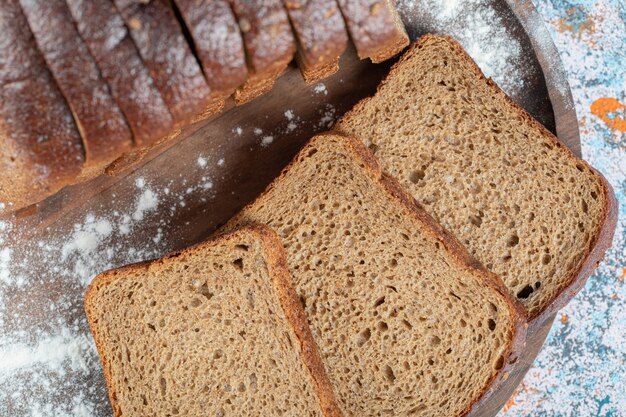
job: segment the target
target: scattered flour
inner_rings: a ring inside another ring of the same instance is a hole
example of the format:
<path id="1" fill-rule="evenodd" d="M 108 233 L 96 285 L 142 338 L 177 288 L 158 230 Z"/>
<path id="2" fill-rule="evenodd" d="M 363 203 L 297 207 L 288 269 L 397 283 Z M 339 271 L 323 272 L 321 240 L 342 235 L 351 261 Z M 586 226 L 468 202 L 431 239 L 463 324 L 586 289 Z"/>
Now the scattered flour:
<path id="1" fill-rule="evenodd" d="M 222 158 L 218 160 L 217 165 L 221 167 L 224 167 L 225 165 L 225 160 L 226 159 Z"/>
<path id="2" fill-rule="evenodd" d="M 201 155 L 201 156 L 198 157 L 197 162 L 197 166 L 201 168 L 205 168 L 208 164 L 208 162 L 206 158 Z"/>
<path id="3" fill-rule="evenodd" d="M 322 83 L 319 83 L 314 86 L 313 90 L 315 94 L 321 94 L 328 95 L 328 91 L 326 85 Z"/>
<path id="4" fill-rule="evenodd" d="M 233 131 L 237 136 L 241 136 L 243 133 L 243 129 L 241 127 L 237 127 L 233 129 Z"/>
<path id="5" fill-rule="evenodd" d="M 513 96 L 519 93 L 524 87 L 524 77 L 525 59 L 523 55 L 521 46 L 515 37 L 511 34 L 489 0 L 398 0 L 397 6 L 404 19 L 416 19 L 419 24 L 410 26 L 419 26 L 420 33 L 431 32 L 450 35 L 460 42 L 467 52 L 476 62 L 487 77 L 491 77 L 504 91 Z"/>
<path id="6" fill-rule="evenodd" d="M 274 137 L 272 136 L 265 136 L 262 138 L 261 145 L 261 146 L 266 147 L 273 143 L 274 139 Z"/>

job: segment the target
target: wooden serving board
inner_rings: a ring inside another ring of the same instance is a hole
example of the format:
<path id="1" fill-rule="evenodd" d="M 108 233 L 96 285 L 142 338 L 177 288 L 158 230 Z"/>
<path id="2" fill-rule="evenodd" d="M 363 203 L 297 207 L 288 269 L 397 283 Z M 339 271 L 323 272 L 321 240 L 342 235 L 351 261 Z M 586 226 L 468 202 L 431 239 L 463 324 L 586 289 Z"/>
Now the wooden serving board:
<path id="1" fill-rule="evenodd" d="M 88 213 L 96 218 L 109 216 L 121 207 L 134 207 L 138 186 L 145 183 L 158 192 L 159 202 L 156 213 L 150 212 L 149 224 L 134 228 L 119 242 L 111 244 L 117 249 L 111 256 L 109 266 L 124 263 L 126 249 L 155 243 L 154 226 L 158 224 L 160 236 L 156 251 L 150 253 L 156 255 L 185 247 L 206 237 L 244 205 L 258 195 L 314 133 L 327 130 L 333 121 L 361 99 L 373 93 L 378 83 L 387 72 L 392 62 L 376 65 L 358 60 L 351 49 L 342 58 L 340 72 L 315 87 L 306 87 L 296 67 L 289 67 L 270 93 L 241 107 L 228 106 L 227 110 L 216 118 L 189 127 L 175 140 L 151 151 L 140 163 L 113 177 L 103 175 L 88 183 L 66 188 L 34 209 L 23 210 L 13 219 L 15 234 L 14 251 L 36 240 L 58 241 L 72 234 L 76 224 L 81 224 Z M 494 1 L 494 8 L 523 48 L 528 74 L 525 87 L 514 99 L 551 130 L 580 156 L 578 125 L 571 95 L 557 52 L 531 1 Z M 512 394 L 537 355 L 551 327 L 554 317 L 530 329 L 526 348 L 505 384 L 492 393 L 473 415 L 494 416 Z M 72 299 L 76 308 L 67 310 L 67 322 L 81 315 L 83 285 L 60 286 L 48 292 L 49 283 L 42 282 L 43 289 L 33 290 L 32 294 L 55 294 L 60 291 Z M 41 300 L 34 295 L 23 299 L 20 307 L 39 317 L 33 324 L 46 318 L 37 306 Z M 95 372 L 87 379 L 76 379 L 75 389 L 96 385 L 104 392 L 104 383 L 101 373 Z M 412 41 L 422 34 L 425 26 L 416 24 L 420 17 L 403 15 Z M 34 274 L 45 276 L 49 265 L 43 260 L 28 266 Z M 103 395 L 104 404 L 96 409 L 96 416 L 109 416 L 110 412 Z M 15 326 L 23 326 L 23 322 L 16 322 Z"/>

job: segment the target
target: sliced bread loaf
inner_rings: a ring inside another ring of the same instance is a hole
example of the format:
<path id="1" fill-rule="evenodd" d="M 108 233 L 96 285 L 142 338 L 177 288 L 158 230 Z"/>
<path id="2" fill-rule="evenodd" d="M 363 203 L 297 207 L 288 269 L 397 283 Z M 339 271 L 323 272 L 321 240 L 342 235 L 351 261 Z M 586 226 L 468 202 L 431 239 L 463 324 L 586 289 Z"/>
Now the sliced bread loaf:
<path id="1" fill-rule="evenodd" d="M 0 214 L 5 209 L 16 210 L 41 200 L 75 179 L 81 171 L 84 161 L 84 151 L 80 135 L 64 99 L 47 68 L 28 26 L 17 0 L 6 0 L 0 7 L 0 127 L 0 140 L 2 144 L 0 155 Z"/>
<path id="2" fill-rule="evenodd" d="M 156 261 L 133 265 L 99 275 L 88 288 L 85 298 L 86 312 L 102 362 L 115 416 L 181 415 L 190 417 L 213 416 L 340 416 L 304 315 L 292 286 L 281 243 L 275 233 L 266 227 L 255 226 L 222 236 Z"/>
<path id="3" fill-rule="evenodd" d="M 416 42 L 394 67 L 373 98 L 363 100 L 336 125 L 336 130 L 359 137 L 374 150 L 384 171 L 392 175 L 446 228 L 457 236 L 477 259 L 503 279 L 511 294 L 523 302 L 532 318 L 550 316 L 579 289 L 609 246 L 616 221 L 616 203 L 610 187 L 604 178 L 586 163 L 576 157 L 555 137 L 506 96 L 492 81 L 486 79 L 468 55 L 450 38 L 426 36 Z"/>
<path id="4" fill-rule="evenodd" d="M 86 159 L 81 176 L 87 178 L 100 171 L 121 154 L 132 146 L 132 134 L 121 111 L 115 101 L 94 60 L 72 21 L 72 17 L 64 0 L 19 0 L 37 44 L 55 80 L 67 102 L 83 139 L 86 155 Z"/>
<path id="5" fill-rule="evenodd" d="M 298 46 L 296 57 L 300 70 L 306 83 L 312 84 L 336 72 L 339 68 L 339 58 L 347 46 L 348 36 L 344 22 L 336 0 L 284 0 Z"/>
<path id="6" fill-rule="evenodd" d="M 240 86 L 245 82 L 248 73 L 242 36 L 239 30 L 236 19 L 227 0 L 198 1 L 194 0 L 174 0 L 194 42 L 194 49 L 200 61 L 208 83 L 214 96 L 224 98 L 232 95 L 236 88 Z"/>
<path id="7" fill-rule="evenodd" d="M 174 14 L 166 0 L 139 1 L 135 0 L 113 0 L 126 24 L 142 58 L 171 113 L 175 124 L 182 125 L 203 116 L 212 114 L 221 110 L 223 102 L 214 100 L 199 64 L 191 50 L 180 26 Z"/>
<path id="8" fill-rule="evenodd" d="M 255 1 L 243 0 L 229 0 L 237 18 L 240 30 L 243 36 L 249 72 L 249 76 L 245 84 L 235 91 L 234 97 L 236 104 L 243 104 L 263 94 L 272 88 L 276 79 L 285 69 L 293 57 L 296 47 L 286 11 L 281 0 L 259 0 Z"/>
<path id="9" fill-rule="evenodd" d="M 351 38 L 361 59 L 370 58 L 375 64 L 384 61 L 398 54 L 409 44 L 409 38 L 396 9 L 394 0 L 337 0 L 346 23 Z"/>
<path id="10" fill-rule="evenodd" d="M 124 114 L 133 134 L 135 144 L 139 146 L 147 145 L 169 133 L 173 126 L 173 121 L 168 109 L 155 85 L 136 48 L 121 17 L 110 0 L 67 0 L 67 4 L 76 24 L 78 31 L 88 47 L 112 93 L 113 97 Z"/>
<path id="11" fill-rule="evenodd" d="M 492 386 L 503 378 L 522 345 L 525 329 L 523 310 L 508 294 L 501 282 L 475 262 L 455 239 L 434 222 L 391 178 L 382 174 L 374 158 L 360 140 L 333 134 L 324 134 L 314 138 L 262 195 L 227 223 L 226 230 L 256 222 L 268 224 L 282 237 L 290 270 L 341 410 L 346 415 L 359 417 L 389 415 L 459 416 L 468 412 Z"/>

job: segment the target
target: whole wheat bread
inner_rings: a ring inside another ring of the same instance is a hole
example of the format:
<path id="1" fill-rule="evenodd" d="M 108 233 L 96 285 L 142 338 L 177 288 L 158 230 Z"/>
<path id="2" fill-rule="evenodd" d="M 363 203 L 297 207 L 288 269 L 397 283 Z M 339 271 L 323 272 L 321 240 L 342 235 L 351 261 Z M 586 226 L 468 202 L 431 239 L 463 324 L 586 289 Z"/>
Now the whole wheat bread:
<path id="1" fill-rule="evenodd" d="M 77 29 L 95 60 L 112 93 L 113 97 L 124 114 L 132 132 L 135 145 L 142 146 L 147 145 L 167 135 L 173 127 L 173 119 L 150 74 L 140 57 L 135 45 L 121 17 L 110 0 L 67 0 L 67 4 L 76 24 Z"/>
<path id="2" fill-rule="evenodd" d="M 392 175 L 446 228 L 456 235 L 476 258 L 503 279 L 511 294 L 521 300 L 533 318 L 550 316 L 575 294 L 609 247 L 616 220 L 616 203 L 610 187 L 604 178 L 583 161 L 577 158 L 555 137 L 513 102 L 490 80 L 486 79 L 468 55 L 450 38 L 426 36 L 416 42 L 394 67 L 373 98 L 365 99 L 339 121 L 335 129 L 359 137 L 374 150 L 384 171 Z"/>
<path id="3" fill-rule="evenodd" d="M 249 73 L 249 77 L 244 84 L 235 91 L 234 97 L 236 104 L 243 104 L 263 94 L 271 89 L 279 75 L 283 72 L 292 59 L 296 49 L 295 41 L 291 29 L 287 13 L 281 0 L 229 0 L 238 21 L 239 27 L 243 37 Z"/>
<path id="4" fill-rule="evenodd" d="M 409 39 L 403 24 L 396 9 L 394 0 L 337 0 L 346 23 L 351 38 L 356 48 L 359 58 L 363 59 L 370 58 L 375 64 L 384 61 L 400 53 L 409 43 Z"/>
<path id="5" fill-rule="evenodd" d="M 415 415 L 442 416 L 463 416 L 499 381 L 506 377 L 509 366 L 516 358 L 525 334 L 523 309 L 508 294 L 501 282 L 472 259 L 457 241 L 434 222 L 396 182 L 382 173 L 373 156 L 358 139 L 325 133 L 313 138 L 286 169 L 259 198 L 245 208 L 226 225 L 226 230 L 250 223 L 265 223 L 277 231 L 283 240 L 290 270 L 341 410 L 347 416 Z"/>
<path id="6" fill-rule="evenodd" d="M 17 0 L 8 0 L 3 2 L 0 8 L 0 122 L 2 127 L 0 135 L 2 146 L 0 150 L 0 211 L 18 209 L 41 200 L 58 190 L 78 176 L 84 163 L 84 152 L 81 138 L 73 119 L 72 114 L 46 66 L 28 26 Z"/>
<path id="7" fill-rule="evenodd" d="M 86 156 L 81 177 L 86 179 L 102 171 L 107 165 L 132 146 L 132 134 L 124 116 L 112 96 L 108 86 L 102 77 L 96 63 L 74 25 L 69 9 L 64 0 L 20 0 L 20 4 L 39 48 L 60 90 L 64 96 L 74 116 L 75 121 L 83 139 Z"/>
<path id="8" fill-rule="evenodd" d="M 194 0 L 175 0 L 176 5 L 188 29 L 194 44 L 194 49 L 199 59 L 208 83 L 214 96 L 221 98 L 226 98 L 245 82 L 248 73 L 242 35 L 239 30 L 235 16 L 227 0 L 198 1 Z"/>
<path id="9" fill-rule="evenodd" d="M 88 288 L 85 298 L 86 312 L 102 362 L 115 416 L 179 415 L 184 416 L 340 416 L 301 307 L 292 286 L 281 243 L 276 234 L 266 227 L 254 226 L 209 241 L 159 260 L 129 266 L 99 275 Z"/>
<path id="10" fill-rule="evenodd" d="M 296 60 L 306 83 L 311 84 L 331 75 L 339 69 L 339 59 L 347 45 L 348 37 L 344 21 L 336 0 L 284 0 L 284 1 L 298 46 Z"/>

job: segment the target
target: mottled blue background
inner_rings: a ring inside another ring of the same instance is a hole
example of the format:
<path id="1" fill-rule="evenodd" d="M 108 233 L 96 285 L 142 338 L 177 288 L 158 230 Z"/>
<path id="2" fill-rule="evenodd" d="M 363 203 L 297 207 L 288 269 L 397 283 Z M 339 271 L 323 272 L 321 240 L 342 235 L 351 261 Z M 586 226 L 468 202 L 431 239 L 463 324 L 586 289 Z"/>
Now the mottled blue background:
<path id="1" fill-rule="evenodd" d="M 626 63 L 626 0 L 597 1 L 533 0 L 548 26 L 567 72 L 580 122 L 583 157 L 604 174 L 612 185 L 619 200 L 619 219 L 613 247 L 609 252 L 603 264 L 590 279 L 583 291 L 563 310 L 559 313 L 545 346 L 517 392 L 500 414 L 507 417 L 528 416 L 626 416 L 626 223 Z"/>

